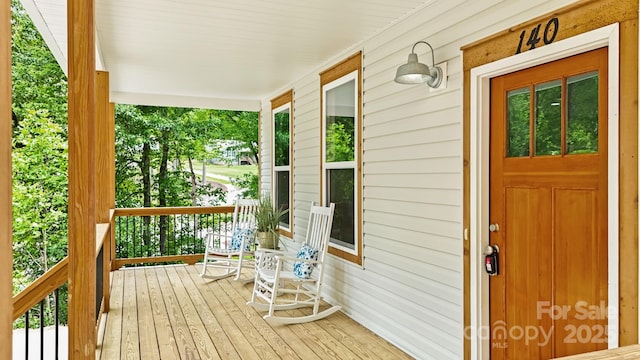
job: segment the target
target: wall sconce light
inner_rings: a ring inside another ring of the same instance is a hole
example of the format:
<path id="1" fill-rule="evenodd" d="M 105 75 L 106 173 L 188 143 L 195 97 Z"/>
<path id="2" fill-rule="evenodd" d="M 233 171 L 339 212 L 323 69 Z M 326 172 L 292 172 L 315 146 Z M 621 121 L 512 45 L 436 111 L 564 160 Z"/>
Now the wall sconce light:
<path id="1" fill-rule="evenodd" d="M 432 46 L 425 41 L 417 41 L 412 48 L 412 52 L 408 55 L 408 59 L 407 63 L 398 67 L 395 78 L 395 82 L 402 84 L 410 84 L 427 83 L 428 86 L 432 88 L 438 88 L 442 82 L 443 76 L 443 70 L 439 67 L 435 66 L 435 61 L 434 52 Z M 415 51 L 415 47 L 421 43 L 428 45 L 431 50 L 432 58 L 432 65 L 430 68 L 428 65 L 418 62 L 418 57 Z"/>

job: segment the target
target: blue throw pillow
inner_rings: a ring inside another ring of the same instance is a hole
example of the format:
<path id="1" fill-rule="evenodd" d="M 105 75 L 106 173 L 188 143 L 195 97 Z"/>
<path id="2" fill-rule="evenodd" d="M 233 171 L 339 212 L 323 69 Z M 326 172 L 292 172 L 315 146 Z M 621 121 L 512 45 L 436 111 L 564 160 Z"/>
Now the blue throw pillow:
<path id="1" fill-rule="evenodd" d="M 244 229 L 240 227 L 236 227 L 233 232 L 230 245 L 229 250 L 234 251 L 239 251 L 242 245 L 243 237 L 245 240 L 245 251 L 250 251 L 251 240 L 255 231 L 251 228 Z"/>
<path id="2" fill-rule="evenodd" d="M 300 261 L 296 261 L 293 266 L 293 274 L 297 277 L 303 279 L 309 279 L 313 270 L 315 264 L 307 262 Z M 306 244 L 303 244 L 298 252 L 296 256 L 297 259 L 306 260 L 314 260 L 314 261 L 318 259 L 318 250 L 311 247 Z"/>

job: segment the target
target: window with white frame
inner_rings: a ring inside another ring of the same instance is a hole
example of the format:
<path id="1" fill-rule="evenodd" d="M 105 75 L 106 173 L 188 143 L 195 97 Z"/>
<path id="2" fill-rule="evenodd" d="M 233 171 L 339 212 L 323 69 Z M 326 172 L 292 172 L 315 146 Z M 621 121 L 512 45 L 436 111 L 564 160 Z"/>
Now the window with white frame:
<path id="1" fill-rule="evenodd" d="M 292 205 L 293 177 L 292 172 L 293 158 L 292 147 L 293 113 L 292 108 L 293 92 L 289 91 L 272 100 L 273 150 L 273 196 L 275 206 L 279 208 L 289 210 L 281 220 L 280 225 L 280 232 L 286 236 L 292 237 L 292 226 L 293 214 Z"/>
<path id="2" fill-rule="evenodd" d="M 322 193 L 323 203 L 336 203 L 330 242 L 330 253 L 358 264 L 362 264 L 361 205 L 361 151 L 360 147 L 361 127 L 361 54 L 359 53 L 321 74 L 322 98 Z"/>

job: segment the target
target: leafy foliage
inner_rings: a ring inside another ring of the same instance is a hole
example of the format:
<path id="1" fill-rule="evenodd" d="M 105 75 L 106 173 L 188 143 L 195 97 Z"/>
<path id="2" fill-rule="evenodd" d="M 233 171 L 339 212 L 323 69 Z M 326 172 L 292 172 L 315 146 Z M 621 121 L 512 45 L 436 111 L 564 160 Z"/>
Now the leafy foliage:
<path id="1" fill-rule="evenodd" d="M 577 76 L 573 79 L 569 79 L 567 87 L 567 96 L 569 100 L 567 120 L 567 150 L 569 154 L 594 153 L 598 151 L 598 117 L 599 113 L 598 100 L 598 87 L 599 83 L 597 73 L 591 73 Z"/>
<path id="2" fill-rule="evenodd" d="M 67 114 L 67 79 L 63 72 L 25 11 L 18 0 L 11 1 L 12 16 L 12 81 L 13 111 L 19 121 L 28 115 L 29 111 L 47 109 L 51 120 L 59 125 L 66 124 Z"/>
<path id="3" fill-rule="evenodd" d="M 12 85 L 14 125 L 12 146 L 13 192 L 13 255 L 14 261 L 13 284 L 15 294 L 61 260 L 67 253 L 67 189 L 68 185 L 67 160 L 67 83 L 66 78 L 18 1 L 12 1 Z M 54 323 L 53 296 L 45 297 L 44 317 L 46 325 Z M 64 285 L 60 290 L 60 322 L 64 324 L 67 318 L 67 289 Z M 37 325 L 39 316 L 38 309 L 32 311 L 32 324 Z M 14 323 L 14 327 L 24 327 L 24 317 Z"/>
<path id="4" fill-rule="evenodd" d="M 270 232 L 274 234 L 277 234 L 282 217 L 289 211 L 281 208 L 276 208 L 274 203 L 272 201 L 270 194 L 262 194 L 259 199 L 255 214 L 256 224 L 256 230 L 259 232 Z"/>
<path id="5" fill-rule="evenodd" d="M 68 184 L 67 165 L 67 81 L 62 71 L 19 2 L 14 0 L 11 4 L 12 14 L 12 87 L 13 103 L 12 108 L 14 120 L 12 148 L 13 172 L 13 253 L 14 261 L 13 288 L 16 293 L 46 271 L 64 257 L 67 252 L 67 188 Z M 45 310 L 47 324 L 53 323 L 49 298 Z M 61 292 L 62 303 L 66 303 L 66 287 Z M 66 323 L 66 310 L 62 309 L 61 322 Z M 20 320 L 15 324 L 20 327 Z"/>
<path id="6" fill-rule="evenodd" d="M 543 84 L 537 85 L 535 89 L 535 156 L 546 155 L 560 155 L 561 151 L 561 96 L 562 82 L 559 80 Z"/>
<path id="7" fill-rule="evenodd" d="M 224 110 L 200 110 L 208 113 L 211 121 L 211 129 L 212 133 L 210 139 L 238 140 L 240 143 L 234 147 L 241 152 L 245 147 L 249 149 L 247 155 L 257 160 L 259 159 L 258 130 L 258 117 L 259 113 L 255 112 Z"/>
<path id="8" fill-rule="evenodd" d="M 279 166 L 290 165 L 289 155 L 290 156 L 290 115 L 288 109 L 286 111 L 282 111 L 274 114 L 274 148 L 275 165 Z"/>
<path id="9" fill-rule="evenodd" d="M 335 239 L 343 245 L 348 246 L 353 245 L 355 240 L 354 235 L 354 198 L 355 175 L 353 168 L 343 168 L 341 169 L 332 169 L 328 171 L 329 192 L 328 196 L 330 201 L 336 203 L 335 215 L 331 235 L 332 239 Z M 326 162 L 346 162 L 355 160 L 355 139 L 354 119 L 351 117 L 334 117 L 328 120 L 326 139 Z"/>
<path id="10" fill-rule="evenodd" d="M 14 185 L 13 189 L 14 205 L 14 267 L 29 280 L 33 280 L 62 259 L 67 254 L 67 147 L 63 129 L 60 125 L 51 122 L 46 111 L 31 111 L 20 123 L 20 127 L 14 138 L 13 163 Z"/>
<path id="11" fill-rule="evenodd" d="M 512 157 L 520 157 L 529 155 L 530 145 L 529 141 L 530 137 L 530 98 L 529 89 L 525 88 L 523 92 L 522 89 L 509 92 L 507 98 L 508 104 L 507 108 L 508 114 L 508 140 L 507 156 Z"/>
<path id="12" fill-rule="evenodd" d="M 232 178 L 232 184 L 240 189 L 240 196 L 244 198 L 250 198 L 254 199 L 259 197 L 259 177 L 257 174 L 249 173 L 245 173 L 240 177 Z"/>
<path id="13" fill-rule="evenodd" d="M 334 117 L 332 121 L 328 121 L 326 140 L 326 156 L 327 162 L 353 161 L 355 156 L 354 129 L 354 119 L 350 117 Z"/>
<path id="14" fill-rule="evenodd" d="M 116 110 L 116 152 L 117 162 L 116 177 L 117 181 L 116 204 L 120 207 L 159 206 L 176 206 L 197 205 L 198 199 L 206 197 L 214 204 L 222 202 L 224 194 L 222 190 L 196 180 L 195 170 L 192 163 L 194 159 L 202 160 L 215 157 L 217 150 L 209 145 L 216 140 L 221 139 L 238 140 L 238 147 L 257 147 L 257 113 L 230 111 L 122 105 L 117 105 Z"/>

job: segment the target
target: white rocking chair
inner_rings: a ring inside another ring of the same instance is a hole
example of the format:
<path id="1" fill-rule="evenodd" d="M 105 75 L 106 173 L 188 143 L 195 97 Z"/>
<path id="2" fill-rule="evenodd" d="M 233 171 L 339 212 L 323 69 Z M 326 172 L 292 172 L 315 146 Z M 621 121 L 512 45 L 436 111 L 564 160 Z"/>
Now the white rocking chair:
<path id="1" fill-rule="evenodd" d="M 256 252 L 256 269 L 252 299 L 246 303 L 258 310 L 268 310 L 268 314 L 264 316 L 265 320 L 273 324 L 292 324 L 308 322 L 318 320 L 328 316 L 340 310 L 341 306 L 333 306 L 323 311 L 319 311 L 325 264 L 335 205 L 333 203 L 328 207 L 317 206 L 312 203 L 306 239 L 296 257 L 285 257 L 283 252 L 262 249 Z M 275 311 L 296 309 L 313 305 L 313 313 L 305 316 L 286 316 L 276 315 Z M 265 302 L 257 302 L 260 298 Z"/>
<path id="2" fill-rule="evenodd" d="M 202 269 L 200 276 L 208 279 L 217 280 L 235 275 L 235 280 L 240 280 L 241 273 L 243 266 L 246 267 L 254 261 L 248 258 L 252 255 L 255 248 L 255 219 L 254 215 L 257 207 L 258 201 L 254 199 L 242 199 L 238 198 L 236 201 L 231 228 L 228 227 L 228 223 L 221 225 L 220 232 L 209 232 L 206 237 L 206 246 Z M 212 275 L 207 272 L 207 268 L 221 269 L 225 271 L 219 271 Z M 253 280 L 248 278 L 247 282 Z"/>

